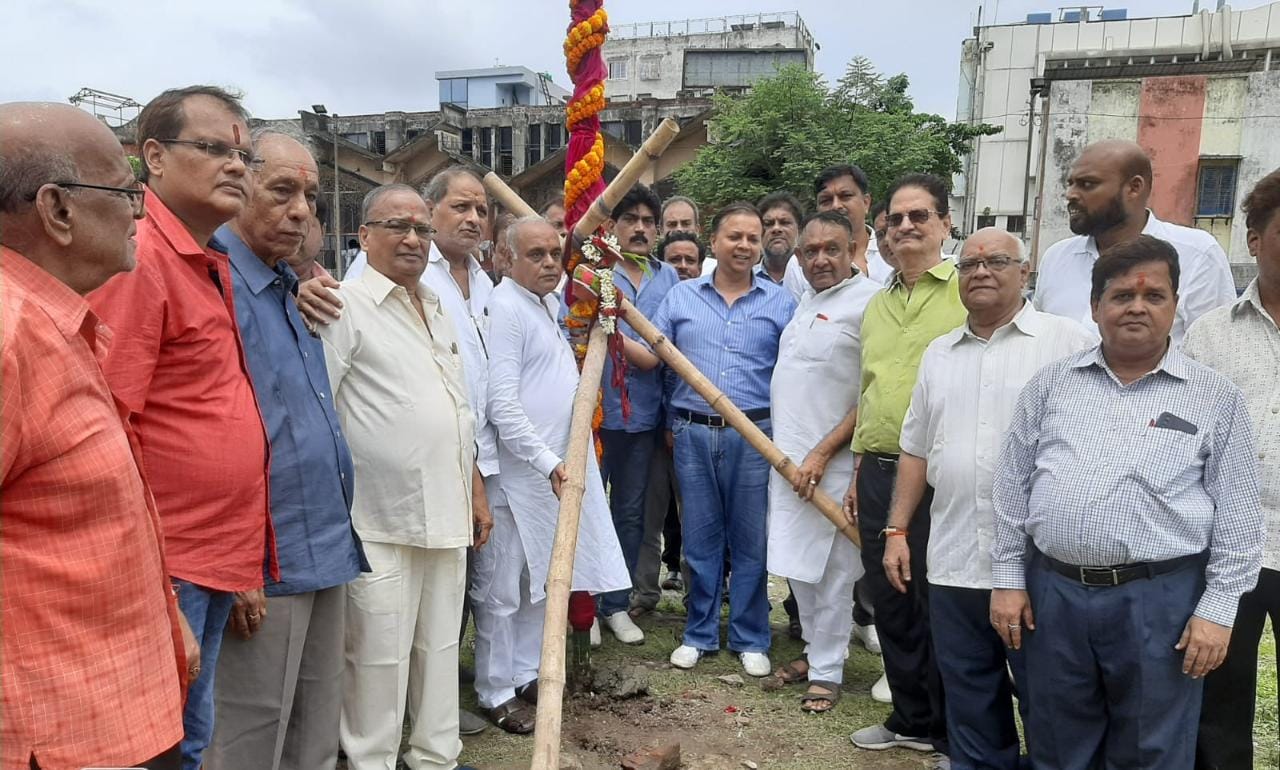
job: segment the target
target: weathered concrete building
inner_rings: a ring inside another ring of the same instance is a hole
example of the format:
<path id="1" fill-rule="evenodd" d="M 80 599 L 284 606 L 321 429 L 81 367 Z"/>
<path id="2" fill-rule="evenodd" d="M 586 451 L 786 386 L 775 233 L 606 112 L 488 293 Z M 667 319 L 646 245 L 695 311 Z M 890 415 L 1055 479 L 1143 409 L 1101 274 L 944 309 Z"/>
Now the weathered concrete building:
<path id="1" fill-rule="evenodd" d="M 610 100 L 672 99 L 690 96 L 709 96 L 716 90 L 743 91 L 761 78 L 771 75 L 787 64 L 796 64 L 813 69 L 816 43 L 798 13 L 788 12 L 686 20 L 614 25 L 601 50 L 609 70 L 607 86 Z"/>
<path id="2" fill-rule="evenodd" d="M 991 224 L 1022 234 L 1038 258 L 1050 244 L 1069 235 L 1064 200 L 1066 174 L 1085 145 L 1108 137 L 1138 141 L 1153 159 L 1155 176 L 1151 208 L 1161 219 L 1208 230 L 1218 238 L 1235 264 L 1238 282 L 1252 275 L 1252 261 L 1247 252 L 1240 201 L 1258 179 L 1280 165 L 1280 1 L 1241 11 L 1225 7 L 1185 16 L 1129 19 L 1123 10 L 1067 9 L 1055 20 L 1048 14 L 1031 14 L 1025 23 L 976 27 L 975 37 L 963 42 L 959 119 L 1003 126 L 1003 133 L 979 139 L 954 187 L 959 226 L 964 233 Z"/>

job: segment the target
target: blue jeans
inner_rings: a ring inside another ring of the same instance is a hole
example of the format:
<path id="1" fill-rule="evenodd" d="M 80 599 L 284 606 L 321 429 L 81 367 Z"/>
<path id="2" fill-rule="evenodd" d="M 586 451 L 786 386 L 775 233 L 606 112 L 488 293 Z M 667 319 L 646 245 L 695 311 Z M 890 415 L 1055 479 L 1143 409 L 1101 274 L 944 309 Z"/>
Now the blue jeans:
<path id="1" fill-rule="evenodd" d="M 203 753 L 208 746 L 213 732 L 214 712 L 214 681 L 217 661 L 224 633 L 234 601 L 234 593 L 210 590 L 186 581 L 175 579 L 179 609 L 184 615 L 200 647 L 200 674 L 190 685 L 183 716 L 184 736 L 181 742 L 182 764 L 183 770 L 199 770 Z"/>
<path id="2" fill-rule="evenodd" d="M 728 647 L 735 652 L 767 653 L 771 643 L 766 582 L 767 518 L 767 490 L 770 467 L 763 457 L 732 428 L 714 428 L 678 419 L 674 423 L 676 473 L 682 496 L 682 539 L 690 575 L 688 612 L 683 644 L 708 652 L 720 649 L 719 625 L 725 550 L 728 546 L 730 560 Z M 766 434 L 771 434 L 771 423 L 766 419 L 756 423 Z"/>
<path id="3" fill-rule="evenodd" d="M 603 430 L 599 432 L 603 447 L 602 475 L 610 491 L 610 507 L 617 536 L 632 583 L 636 585 L 636 566 L 644 535 L 646 495 L 651 463 L 660 432 L 656 430 L 631 433 L 619 430 Z M 599 610 L 602 617 L 629 610 L 630 590 L 621 590 L 602 594 L 599 598 Z"/>

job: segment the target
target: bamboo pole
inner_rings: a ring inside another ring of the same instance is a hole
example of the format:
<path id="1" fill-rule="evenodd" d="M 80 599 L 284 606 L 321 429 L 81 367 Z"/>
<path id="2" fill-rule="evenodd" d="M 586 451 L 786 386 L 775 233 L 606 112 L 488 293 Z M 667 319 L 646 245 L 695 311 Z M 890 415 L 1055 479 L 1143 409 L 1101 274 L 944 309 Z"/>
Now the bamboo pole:
<path id="1" fill-rule="evenodd" d="M 624 296 L 619 295 L 619 305 L 623 318 L 650 346 L 660 359 L 707 401 L 708 405 L 718 413 L 788 481 L 794 484 L 798 469 L 788 456 L 704 375 Z M 857 527 L 846 519 L 841 505 L 820 489 L 815 489 L 811 502 L 837 529 L 856 545 L 861 547 L 861 539 Z"/>
<path id="2" fill-rule="evenodd" d="M 607 351 L 607 338 L 601 326 L 597 323 L 591 331 L 577 391 L 574 399 L 565 464 L 567 479 L 561 486 L 560 507 L 547 579 L 544 628 L 538 679 L 538 702 L 531 770 L 559 770 L 563 695 L 566 679 L 566 628 L 581 509 L 585 487 L 587 455 L 594 450 L 591 427 Z"/>
<path id="3" fill-rule="evenodd" d="M 526 216 L 532 216 L 538 213 L 524 201 L 496 172 L 490 171 L 482 179 L 483 184 L 496 201 L 518 218 Z"/>
<path id="4" fill-rule="evenodd" d="M 673 118 L 666 118 L 642 145 L 640 149 L 623 167 L 601 195 L 595 200 L 576 225 L 572 234 L 577 239 L 584 240 L 592 234 L 601 223 L 610 218 L 614 206 L 636 183 L 640 177 L 667 148 L 679 132 L 679 125 Z"/>

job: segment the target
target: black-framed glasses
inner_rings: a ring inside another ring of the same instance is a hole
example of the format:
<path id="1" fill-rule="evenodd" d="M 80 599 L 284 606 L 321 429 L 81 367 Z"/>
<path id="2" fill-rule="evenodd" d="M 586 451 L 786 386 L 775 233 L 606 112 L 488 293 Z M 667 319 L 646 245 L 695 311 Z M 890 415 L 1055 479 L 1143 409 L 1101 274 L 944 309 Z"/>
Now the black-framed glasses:
<path id="1" fill-rule="evenodd" d="M 210 142 L 199 140 L 167 139 L 160 139 L 159 142 L 163 144 L 178 144 L 198 148 L 210 157 L 226 160 L 238 159 L 247 167 L 254 167 L 260 164 L 260 160 L 249 151 L 219 142 Z"/>
<path id="2" fill-rule="evenodd" d="M 922 209 L 917 209 L 902 213 L 894 213 L 886 215 L 886 223 L 889 229 L 895 229 L 900 227 L 904 221 L 909 219 L 912 224 L 919 226 L 925 223 L 936 213 L 940 218 L 946 214 L 934 210 Z"/>
<path id="3" fill-rule="evenodd" d="M 107 192 L 119 196 L 123 195 L 127 198 L 135 218 L 143 218 L 145 211 L 145 188 L 142 182 L 137 182 L 131 187 L 116 187 L 68 181 L 57 181 L 48 183 L 65 189 L 87 189 Z M 38 190 L 28 195 L 27 199 L 33 201 L 38 196 Z"/>
<path id="4" fill-rule="evenodd" d="M 420 239 L 425 240 L 437 232 L 435 228 L 425 224 L 418 224 L 402 220 L 390 219 L 386 220 L 376 220 L 363 223 L 367 227 L 381 227 L 396 237 L 403 238 L 407 236 L 412 229 Z"/>
<path id="5" fill-rule="evenodd" d="M 1001 272 L 1020 262 L 1012 257 L 1002 255 L 989 257 L 982 259 L 967 259 L 956 262 L 955 267 L 958 273 L 965 275 L 973 273 L 980 266 L 985 266 L 989 272 Z"/>

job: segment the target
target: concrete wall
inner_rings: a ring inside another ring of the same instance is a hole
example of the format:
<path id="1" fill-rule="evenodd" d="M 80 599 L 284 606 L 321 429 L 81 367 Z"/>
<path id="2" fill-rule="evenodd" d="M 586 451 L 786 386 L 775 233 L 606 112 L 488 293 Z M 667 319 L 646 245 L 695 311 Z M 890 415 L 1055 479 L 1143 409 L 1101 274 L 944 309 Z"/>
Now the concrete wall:
<path id="1" fill-rule="evenodd" d="M 612 99 L 638 99 L 644 94 L 657 99 L 675 98 L 683 88 L 684 51 L 688 49 L 717 49 L 734 50 L 780 48 L 799 49 L 807 52 L 807 65 L 812 68 L 814 55 L 811 39 L 802 27 L 789 26 L 776 29 L 759 29 L 702 34 L 607 38 L 602 51 L 605 61 L 618 60 L 628 62 L 626 79 L 611 79 L 606 82 L 607 95 Z M 656 63 L 657 73 L 642 73 L 642 64 L 648 61 Z"/>
<path id="2" fill-rule="evenodd" d="M 1237 210 L 1242 199 L 1262 177 L 1280 168 L 1280 116 L 1280 69 L 1268 72 L 1254 73 L 1247 77 L 1243 114 L 1248 117 L 1240 125 L 1240 152 L 1241 158 L 1237 191 Z M 1248 254 L 1243 216 L 1237 215 L 1231 233 L 1229 254 L 1234 261 L 1253 262 Z M 1272 16 L 1272 23 L 1280 23 L 1280 16 Z"/>
<path id="3" fill-rule="evenodd" d="M 1206 80 L 1205 76 L 1147 78 L 1143 80 L 1140 98 L 1138 142 L 1146 151 L 1151 160 L 1154 174 L 1150 206 L 1160 219 L 1184 225 L 1193 225 L 1195 209 L 1201 127 L 1204 115 Z"/>

